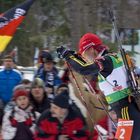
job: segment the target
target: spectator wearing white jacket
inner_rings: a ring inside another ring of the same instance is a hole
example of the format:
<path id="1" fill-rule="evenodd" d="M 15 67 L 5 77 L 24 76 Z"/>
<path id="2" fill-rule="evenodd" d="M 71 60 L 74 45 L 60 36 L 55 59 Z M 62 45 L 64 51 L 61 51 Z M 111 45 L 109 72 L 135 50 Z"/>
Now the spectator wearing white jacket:
<path id="1" fill-rule="evenodd" d="M 5 140 L 33 140 L 33 136 L 35 125 L 36 119 L 41 115 L 37 112 L 35 112 L 30 104 L 29 100 L 28 93 L 26 90 L 22 89 L 23 90 L 16 90 L 14 93 L 14 99 L 16 104 L 14 108 L 11 110 L 5 113 L 3 120 L 2 127 L 2 139 Z"/>

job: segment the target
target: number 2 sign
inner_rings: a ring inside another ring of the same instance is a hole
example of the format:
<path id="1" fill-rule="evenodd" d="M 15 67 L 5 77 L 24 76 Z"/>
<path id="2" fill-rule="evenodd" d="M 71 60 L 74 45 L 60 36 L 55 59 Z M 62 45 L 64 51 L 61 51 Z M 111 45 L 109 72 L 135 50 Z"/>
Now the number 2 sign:
<path id="1" fill-rule="evenodd" d="M 132 120 L 119 119 L 118 121 L 118 125 L 115 137 L 115 139 L 120 140 L 131 140 L 131 138 L 133 127 L 134 121 Z"/>

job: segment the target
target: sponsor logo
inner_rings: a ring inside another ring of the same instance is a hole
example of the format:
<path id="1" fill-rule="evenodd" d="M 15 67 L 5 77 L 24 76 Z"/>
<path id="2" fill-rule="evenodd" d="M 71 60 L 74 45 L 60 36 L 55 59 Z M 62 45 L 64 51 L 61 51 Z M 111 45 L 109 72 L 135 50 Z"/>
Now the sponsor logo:
<path id="1" fill-rule="evenodd" d="M 113 91 L 118 91 L 123 89 L 124 88 L 120 85 L 121 86 L 117 86 L 113 88 Z"/>

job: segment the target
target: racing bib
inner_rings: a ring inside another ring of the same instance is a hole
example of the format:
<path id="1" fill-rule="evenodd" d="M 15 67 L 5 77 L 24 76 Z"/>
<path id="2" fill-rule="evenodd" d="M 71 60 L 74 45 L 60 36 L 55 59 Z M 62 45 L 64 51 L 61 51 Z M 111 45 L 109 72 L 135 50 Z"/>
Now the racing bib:
<path id="1" fill-rule="evenodd" d="M 119 119 L 118 121 L 118 125 L 115 137 L 115 139 L 120 140 L 131 140 L 132 131 L 133 129 L 134 121 L 132 120 Z"/>

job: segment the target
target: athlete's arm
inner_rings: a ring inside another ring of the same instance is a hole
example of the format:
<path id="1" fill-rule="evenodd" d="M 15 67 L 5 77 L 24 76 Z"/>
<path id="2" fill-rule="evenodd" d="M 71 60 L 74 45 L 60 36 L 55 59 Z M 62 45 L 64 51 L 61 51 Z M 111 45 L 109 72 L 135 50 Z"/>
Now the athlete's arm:
<path id="1" fill-rule="evenodd" d="M 83 75 L 88 75 L 92 74 L 93 75 L 97 75 L 100 71 L 105 77 L 107 76 L 112 72 L 113 68 L 112 59 L 111 61 L 110 57 L 103 57 L 105 58 L 97 61 L 99 62 L 91 63 L 87 63 L 83 60 L 75 55 L 69 55 L 69 56 L 65 58 L 72 67 L 72 68 L 78 72 Z"/>

